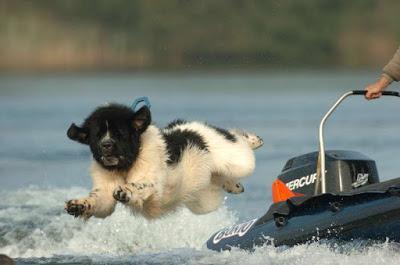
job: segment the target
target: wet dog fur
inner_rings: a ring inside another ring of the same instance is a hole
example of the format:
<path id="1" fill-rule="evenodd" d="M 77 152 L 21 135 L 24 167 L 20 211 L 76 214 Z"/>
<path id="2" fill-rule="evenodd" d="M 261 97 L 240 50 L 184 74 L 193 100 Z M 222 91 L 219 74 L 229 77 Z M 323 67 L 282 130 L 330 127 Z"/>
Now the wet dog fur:
<path id="1" fill-rule="evenodd" d="M 204 214 L 215 210 L 221 205 L 223 192 L 240 193 L 245 190 L 240 183 L 241 179 L 253 173 L 255 166 L 254 150 L 264 144 L 259 136 L 239 130 L 227 130 L 199 122 L 188 122 L 178 119 L 162 129 L 151 124 L 151 114 L 149 109 L 145 106 L 135 112 L 126 106 L 114 104 L 108 106 L 100 107 L 88 116 L 80 127 L 72 123 L 67 133 L 70 139 L 89 146 L 93 156 L 93 161 L 90 169 L 93 183 L 93 188 L 88 197 L 68 201 L 65 206 L 66 211 L 73 216 L 87 219 L 92 216 L 103 218 L 113 214 L 116 203 L 120 202 L 147 218 L 157 218 L 184 205 L 195 214 Z"/>

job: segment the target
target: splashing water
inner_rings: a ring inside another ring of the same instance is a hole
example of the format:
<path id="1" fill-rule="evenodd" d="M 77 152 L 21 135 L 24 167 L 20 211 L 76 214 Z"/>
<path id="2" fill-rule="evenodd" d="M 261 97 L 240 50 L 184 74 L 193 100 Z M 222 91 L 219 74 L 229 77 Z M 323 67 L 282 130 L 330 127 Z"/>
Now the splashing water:
<path id="1" fill-rule="evenodd" d="M 123 206 L 118 205 L 116 211 L 109 217 L 105 219 L 92 218 L 86 222 L 67 215 L 63 210 L 63 204 L 65 200 L 87 194 L 87 191 L 80 188 L 60 189 L 41 189 L 33 187 L 11 193 L 3 193 L 0 198 L 1 203 L 0 210 L 0 252 L 15 257 L 50 257 L 56 255 L 93 255 L 97 254 L 112 255 L 129 255 L 146 252 L 158 252 L 176 248 L 186 248 L 199 249 L 210 235 L 217 229 L 234 223 L 235 217 L 224 208 L 209 215 L 197 216 L 184 209 L 159 220 L 149 221 L 139 216 L 135 216 Z"/>
<path id="2" fill-rule="evenodd" d="M 257 249 L 251 253 L 236 249 L 230 252 L 218 253 L 204 249 L 204 243 L 214 232 L 223 227 L 231 225 L 237 221 L 236 216 L 224 207 L 214 213 L 200 216 L 194 215 L 184 208 L 160 220 L 148 221 L 142 217 L 134 215 L 120 204 L 113 215 L 105 219 L 93 218 L 86 222 L 67 215 L 63 210 L 64 200 L 84 195 L 88 191 L 81 188 L 57 189 L 29 187 L 15 192 L 3 192 L 0 196 L 0 252 L 15 257 L 20 264 L 162 264 L 316 264 L 377 264 L 383 262 L 387 265 L 400 263 L 400 248 L 398 244 L 389 242 L 377 244 L 369 242 L 354 242 L 343 244 L 331 243 L 316 243 L 297 246 L 291 248 L 266 246 Z"/>

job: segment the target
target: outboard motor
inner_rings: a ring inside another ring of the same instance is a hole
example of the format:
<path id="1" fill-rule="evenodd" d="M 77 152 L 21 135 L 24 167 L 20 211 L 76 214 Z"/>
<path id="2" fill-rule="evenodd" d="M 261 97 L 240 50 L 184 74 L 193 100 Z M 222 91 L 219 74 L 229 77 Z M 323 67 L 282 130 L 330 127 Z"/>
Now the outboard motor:
<path id="1" fill-rule="evenodd" d="M 379 183 L 379 178 L 376 166 L 375 161 L 367 157 L 360 153 L 352 151 L 325 151 L 324 136 L 324 125 L 326 121 L 333 112 L 343 100 L 352 95 L 365 95 L 366 90 L 353 90 L 342 95 L 323 117 L 319 126 L 319 151 L 307 154 L 290 159 L 286 164 L 278 178 L 273 182 L 272 187 L 273 203 L 284 201 L 292 197 L 308 195 L 306 196 L 311 196 L 326 193 L 334 193 L 350 191 L 370 184 Z M 381 95 L 400 97 L 399 92 L 385 91 Z"/>
<path id="2" fill-rule="evenodd" d="M 327 192 L 335 193 L 345 191 L 350 191 L 370 184 L 379 183 L 379 177 L 375 161 L 358 152 L 352 151 L 335 150 L 335 151 L 325 151 L 327 181 L 326 186 L 328 187 Z M 315 195 L 317 179 L 317 168 L 318 152 L 311 152 L 288 160 L 281 173 L 277 178 L 272 185 L 273 203 L 284 201 L 294 196 Z"/>

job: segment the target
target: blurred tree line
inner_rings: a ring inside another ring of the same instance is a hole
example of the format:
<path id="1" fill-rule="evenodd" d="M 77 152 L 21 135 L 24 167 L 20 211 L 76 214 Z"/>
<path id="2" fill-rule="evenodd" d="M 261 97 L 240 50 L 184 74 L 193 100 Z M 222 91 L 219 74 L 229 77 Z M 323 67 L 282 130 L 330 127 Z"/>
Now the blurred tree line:
<path id="1" fill-rule="evenodd" d="M 226 68 L 305 67 L 311 68 L 326 67 L 349 67 L 356 68 L 379 67 L 387 61 L 400 43 L 400 1 L 394 0 L 270 0 L 81 0 L 39 0 L 35 1 L 13 0 L 0 0 L 0 70 L 42 70 L 87 69 L 91 70 L 108 69 L 118 70 L 131 69 L 169 69 Z"/>

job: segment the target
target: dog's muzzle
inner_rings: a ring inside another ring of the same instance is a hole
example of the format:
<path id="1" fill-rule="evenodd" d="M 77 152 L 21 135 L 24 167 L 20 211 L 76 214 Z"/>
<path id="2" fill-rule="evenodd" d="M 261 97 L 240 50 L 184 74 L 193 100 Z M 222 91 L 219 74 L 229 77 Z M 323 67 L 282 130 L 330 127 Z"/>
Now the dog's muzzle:
<path id="1" fill-rule="evenodd" d="M 102 155 L 101 157 L 102 163 L 106 166 L 116 166 L 118 165 L 120 161 L 120 157 L 114 154 L 115 152 L 115 143 L 112 139 L 109 139 L 105 140 L 100 143 L 100 147 Z"/>
<path id="2" fill-rule="evenodd" d="M 107 166 L 115 166 L 119 164 L 119 158 L 118 158 L 114 156 L 102 156 L 101 159 L 104 165 Z"/>

